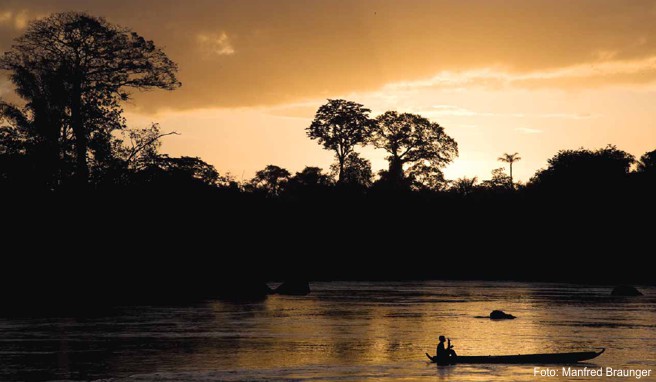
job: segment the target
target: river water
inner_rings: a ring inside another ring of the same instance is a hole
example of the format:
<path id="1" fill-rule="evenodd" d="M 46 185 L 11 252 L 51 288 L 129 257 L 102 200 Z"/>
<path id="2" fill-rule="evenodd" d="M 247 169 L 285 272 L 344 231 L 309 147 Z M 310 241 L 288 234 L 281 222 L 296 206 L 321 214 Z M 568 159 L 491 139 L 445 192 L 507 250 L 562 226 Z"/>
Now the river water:
<path id="1" fill-rule="evenodd" d="M 640 287 L 645 296 L 630 298 L 609 297 L 609 287 L 571 285 L 492 282 L 341 282 L 311 283 L 312 293 L 306 297 L 272 296 L 261 302 L 242 303 L 211 301 L 193 305 L 120 307 L 94 314 L 41 317 L 0 317 L 0 381 L 79 380 L 140 381 L 361 381 L 561 381 L 574 379 L 560 375 L 552 378 L 534 376 L 534 365 L 472 365 L 438 366 L 426 362 L 425 352 L 434 353 L 438 335 L 443 334 L 452 339 L 456 351 L 462 355 L 513 354 L 523 353 L 577 351 L 606 347 L 606 353 L 584 366 L 642 369 L 652 369 L 651 376 L 640 380 L 656 380 L 656 287 Z M 479 317 L 499 308 L 519 317 L 510 321 L 494 321 Z M 607 378 L 587 377 L 574 380 L 611 380 Z M 612 380 L 636 380 L 631 377 Z"/>

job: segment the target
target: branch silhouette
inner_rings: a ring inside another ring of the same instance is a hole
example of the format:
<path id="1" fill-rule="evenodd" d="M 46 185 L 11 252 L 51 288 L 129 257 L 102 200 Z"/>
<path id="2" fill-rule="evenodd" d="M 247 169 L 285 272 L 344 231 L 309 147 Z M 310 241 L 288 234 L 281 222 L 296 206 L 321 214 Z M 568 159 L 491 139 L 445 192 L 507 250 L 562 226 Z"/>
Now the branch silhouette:
<path id="1" fill-rule="evenodd" d="M 126 162 L 131 162 L 137 154 L 150 145 L 156 142 L 161 138 L 166 136 L 175 135 L 182 135 L 174 131 L 172 132 L 159 134 L 154 137 L 150 139 L 146 142 L 132 149 L 126 160 Z"/>

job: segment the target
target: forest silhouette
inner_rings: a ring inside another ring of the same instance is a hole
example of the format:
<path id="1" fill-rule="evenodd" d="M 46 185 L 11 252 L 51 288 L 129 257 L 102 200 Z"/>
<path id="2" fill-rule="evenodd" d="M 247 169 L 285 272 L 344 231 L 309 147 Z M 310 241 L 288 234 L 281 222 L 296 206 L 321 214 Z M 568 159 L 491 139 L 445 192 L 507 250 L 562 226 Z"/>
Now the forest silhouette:
<path id="1" fill-rule="evenodd" d="M 109 298 L 116 295 L 181 297 L 217 293 L 228 289 L 253 290 L 254 280 L 281 279 L 324 279 L 465 278 L 615 282 L 653 282 L 649 272 L 640 266 L 640 256 L 651 248 L 653 197 L 656 186 L 656 149 L 637 158 L 615 147 L 558 151 L 526 184 L 513 181 L 512 166 L 521 164 L 519 154 L 499 153 L 508 166 L 495 169 L 488 179 L 479 182 L 477 177 L 447 180 L 441 170 L 458 156 L 458 144 L 442 126 L 417 114 L 388 111 L 374 118 L 363 104 L 341 99 L 328 99 L 306 130 L 308 137 L 335 154 L 335 163 L 326 170 L 310 165 L 295 174 L 271 163 L 248 181 L 240 181 L 196 157 L 172 157 L 160 152 L 161 138 L 177 133 L 164 131 L 158 124 L 142 129 L 127 127 L 122 108 L 133 90 L 174 90 L 180 86 L 175 65 L 158 46 L 136 33 L 86 13 L 66 12 L 33 21 L 0 60 L 0 67 L 8 74 L 21 105 L 0 101 L 0 195 L 3 199 L 6 256 L 4 282 L 34 296 L 73 295 Z M 366 145 L 387 151 L 388 168 L 374 175 L 370 162 L 355 150 Z M 611 263 L 602 263 L 600 254 L 610 254 Z"/>

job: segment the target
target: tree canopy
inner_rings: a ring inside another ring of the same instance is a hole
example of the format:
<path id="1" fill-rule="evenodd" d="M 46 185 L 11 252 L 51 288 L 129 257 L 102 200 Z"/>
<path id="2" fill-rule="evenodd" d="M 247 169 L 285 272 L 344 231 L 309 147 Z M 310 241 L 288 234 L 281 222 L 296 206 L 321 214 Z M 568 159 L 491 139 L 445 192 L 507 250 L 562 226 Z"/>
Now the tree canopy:
<path id="1" fill-rule="evenodd" d="M 477 187 L 478 179 L 477 177 L 467 178 L 469 177 L 464 177 L 454 180 L 451 185 L 450 190 L 462 196 L 467 196 L 471 194 L 476 191 Z"/>
<path id="2" fill-rule="evenodd" d="M 640 158 L 638 162 L 637 161 L 637 166 L 636 171 L 640 173 L 656 174 L 656 150 L 645 153 Z"/>
<path id="3" fill-rule="evenodd" d="M 407 113 L 399 113 L 395 111 L 389 111 L 376 118 L 373 127 L 371 139 L 375 147 L 385 150 L 390 154 L 387 158 L 389 162 L 388 179 L 391 183 L 401 184 L 406 177 L 404 169 L 405 164 L 414 165 L 415 172 L 419 169 L 430 169 L 434 173 L 449 163 L 458 156 L 458 146 L 454 139 L 447 135 L 443 127 L 419 115 Z"/>
<path id="4" fill-rule="evenodd" d="M 331 174 L 336 177 L 341 173 L 342 175 L 342 184 L 363 187 L 370 187 L 373 182 L 373 174 L 370 161 L 361 157 L 357 152 L 351 152 L 346 158 L 341 168 L 338 162 L 331 165 Z"/>
<path id="5" fill-rule="evenodd" d="M 362 105 L 354 102 L 341 99 L 329 99 L 327 103 L 321 106 L 317 111 L 315 117 L 310 126 L 306 129 L 308 137 L 312 139 L 316 139 L 325 149 L 334 151 L 339 166 L 338 179 L 338 183 L 344 182 L 344 166 L 348 156 L 353 152 L 355 146 L 364 144 L 367 140 L 371 123 L 368 117 L 370 110 L 366 108 Z"/>
<path id="6" fill-rule="evenodd" d="M 513 184 L 509 175 L 506 173 L 504 168 L 499 168 L 491 170 L 491 178 L 482 182 L 481 185 L 486 188 L 490 190 L 508 190 L 509 186 Z"/>
<path id="7" fill-rule="evenodd" d="M 155 88 L 173 90 L 181 85 L 176 77 L 177 67 L 155 44 L 130 30 L 110 23 L 104 19 L 79 12 L 64 12 L 31 22 L 26 31 L 0 59 L 0 68 L 11 72 L 10 77 L 16 88 L 16 93 L 26 101 L 23 124 L 51 146 L 51 158 L 56 158 L 73 137 L 75 151 L 76 173 L 81 182 L 86 183 L 89 172 L 87 158 L 90 145 L 98 149 L 107 144 L 113 130 L 125 128 L 120 102 L 130 99 L 129 89 L 149 90 Z"/>
<path id="8" fill-rule="evenodd" d="M 614 146 L 609 145 L 604 148 L 596 150 L 583 149 L 571 150 L 561 150 L 553 157 L 548 160 L 548 168 L 538 171 L 531 181 L 531 186 L 564 191 L 589 190 L 593 189 L 600 193 L 621 185 L 627 176 L 634 161 L 634 157 L 624 151 L 618 149 Z"/>
<path id="9" fill-rule="evenodd" d="M 293 182 L 295 186 L 300 187 L 323 187 L 332 185 L 333 181 L 329 175 L 324 173 L 322 169 L 318 167 L 306 166 L 301 172 L 297 172 L 290 180 L 290 184 Z"/>
<path id="10" fill-rule="evenodd" d="M 263 190 L 270 196 L 278 196 L 289 179 L 291 175 L 290 172 L 285 169 L 275 165 L 267 165 L 264 170 L 257 171 L 255 176 L 251 181 L 251 186 L 257 190 Z"/>

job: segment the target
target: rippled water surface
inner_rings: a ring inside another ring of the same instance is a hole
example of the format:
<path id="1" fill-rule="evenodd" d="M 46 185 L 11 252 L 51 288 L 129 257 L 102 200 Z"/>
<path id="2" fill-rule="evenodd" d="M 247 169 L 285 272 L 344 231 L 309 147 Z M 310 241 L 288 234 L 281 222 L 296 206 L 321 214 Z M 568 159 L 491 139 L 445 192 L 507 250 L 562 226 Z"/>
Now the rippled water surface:
<path id="1" fill-rule="evenodd" d="M 589 350 L 604 346 L 607 352 L 586 366 L 652 369 L 652 377 L 640 380 L 656 380 L 656 287 L 640 287 L 645 296 L 630 298 L 609 297 L 609 287 L 489 282 L 335 282 L 310 284 L 314 292 L 304 297 L 271 296 L 263 302 L 240 303 L 213 301 L 187 306 L 154 306 L 120 307 L 92 315 L 60 317 L 0 317 L 0 380 L 87 380 L 108 379 L 114 381 L 287 381 L 305 380 L 324 381 L 547 381 L 573 380 L 565 377 L 539 378 L 533 376 L 533 366 L 489 365 L 462 365 L 439 367 L 426 362 L 425 352 L 434 353 L 437 336 L 443 334 L 450 337 L 460 355 L 508 354 Z M 511 321 L 492 321 L 475 316 L 487 315 L 492 309 L 502 309 L 519 317 Z M 594 376 L 577 380 L 601 380 Z"/>

